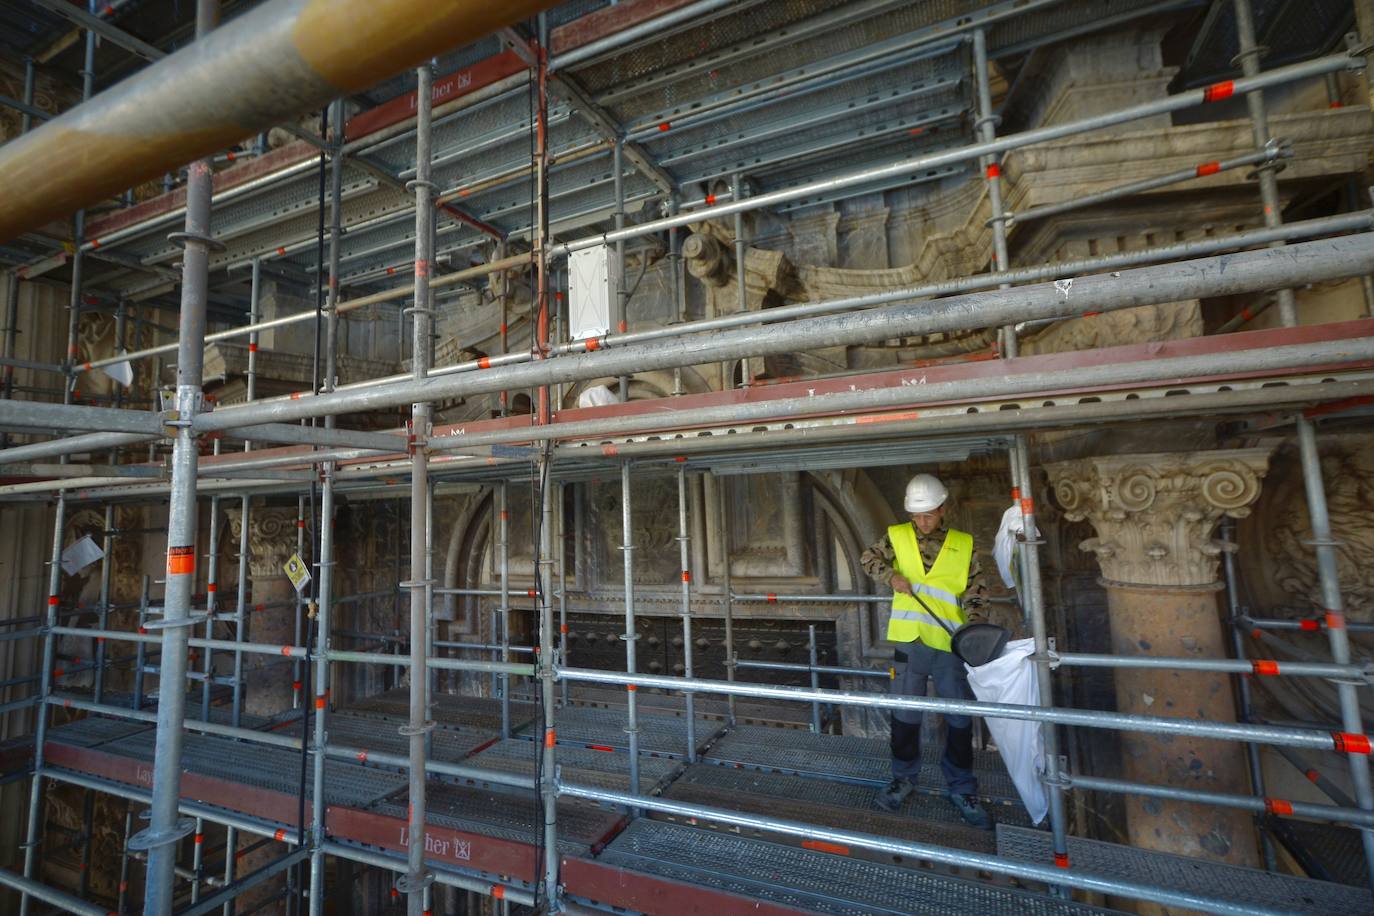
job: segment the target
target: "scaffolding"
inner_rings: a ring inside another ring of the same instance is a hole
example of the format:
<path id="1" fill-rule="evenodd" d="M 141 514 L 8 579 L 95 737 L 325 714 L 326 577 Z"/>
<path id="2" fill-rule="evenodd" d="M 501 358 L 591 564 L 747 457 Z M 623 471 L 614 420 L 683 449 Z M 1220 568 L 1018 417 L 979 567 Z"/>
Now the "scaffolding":
<path id="1" fill-rule="evenodd" d="M 997 136 L 985 28 L 1014 14 L 995 4 L 965 23 L 977 96 L 976 142 L 754 195 L 736 170 L 728 195 L 672 205 L 664 217 L 628 223 L 625 160 L 641 156 L 627 128 L 614 140 L 614 229 L 560 243 L 551 231 L 549 83 L 574 65 L 711 15 L 731 4 L 707 0 L 555 56 L 545 13 L 531 39 L 511 32 L 533 91 L 531 252 L 434 277 L 436 214 L 445 194 L 432 177 L 436 74 L 426 61 L 415 70 L 413 280 L 394 289 L 344 300 L 341 287 L 346 142 L 342 103 L 332 102 L 320 162 L 329 162 L 328 256 L 317 276 L 325 300 L 314 310 L 260 321 L 261 258 L 252 258 L 249 322 L 206 334 L 208 260 L 214 248 L 210 160 L 192 162 L 185 192 L 178 341 L 79 365 L 76 359 L 84 257 L 96 255 L 78 213 L 62 405 L 11 396 L 18 282 L 10 286 L 0 427 L 22 430 L 66 429 L 78 434 L 0 449 L 0 461 L 46 479 L 0 487 L 4 499 L 56 499 L 47 606 L 39 626 L 6 634 L 42 645 L 36 693 L 3 709 L 36 708 L 23 875 L 0 871 L 27 914 L 35 901 L 92 914 L 106 909 L 38 882 L 45 782 L 119 795 L 152 811 L 145 830 L 126 820 L 125 857 L 146 857 L 145 912 L 172 913 L 179 882 L 189 882 L 189 914 L 229 908 L 236 896 L 283 873 L 314 914 L 324 912 L 328 858 L 389 870 L 411 916 L 432 912 L 434 883 L 552 912 L 589 903 L 632 908 L 645 900 L 610 896 L 595 866 L 563 854 L 559 799 L 587 800 L 632 820 L 652 814 L 804 840 L 818 850 L 850 849 L 983 873 L 1048 891 L 1035 899 L 1072 905 L 1075 891 L 1217 913 L 1270 913 L 1284 908 L 1113 874 L 1077 862 L 1065 798 L 1076 790 L 1138 795 L 1357 827 L 1374 876 L 1374 791 L 1358 697 L 1374 672 L 1351 653 L 1330 524 L 1311 408 L 1373 397 L 1374 334 L 1367 323 L 1298 329 L 1293 287 L 1374 274 L 1374 210 L 1283 224 L 1274 172 L 1293 150 L 1269 135 L 1263 90 L 1364 67 L 1358 53 L 1336 53 L 1262 72 L 1248 0 L 1233 3 L 1244 77 L 1083 119 Z M 740 660 L 733 633 L 737 606 L 755 601 L 879 606 L 886 598 L 863 593 L 774 595 L 736 592 L 727 540 L 721 572 L 726 679 L 699 678 L 693 660 L 693 594 L 705 576 L 693 568 L 691 475 L 718 473 L 733 456 L 785 455 L 802 463 L 823 449 L 834 467 L 863 467 L 874 443 L 936 448 L 961 436 L 1006 459 L 1013 503 L 1022 511 L 1022 609 L 1034 641 L 1039 707 L 820 688 L 820 676 L 887 677 L 886 671 L 820 664 L 812 626 L 805 665 Z M 1051 645 L 1028 432 L 1088 423 L 1279 410 L 1294 417 L 1324 605 L 1315 619 L 1255 619 L 1240 608 L 1230 554 L 1225 557 L 1236 658 L 1127 657 L 1073 652 Z M 637 692 L 651 688 L 683 695 L 686 723 L 671 752 L 694 764 L 703 750 L 695 697 L 726 697 L 726 727 L 736 728 L 742 697 L 803 704 L 818 738 L 823 706 L 930 711 L 1040 723 L 1050 804 L 1047 854 L 1033 861 L 677 800 L 657 795 L 656 744 Z M 918 173 L 976 161 L 992 202 L 993 266 L 987 274 L 852 297 L 749 312 L 744 269 L 737 270 L 738 314 L 686 321 L 677 231 L 695 222 L 733 217 L 736 265 L 747 259 L 743 214 L 851 189 L 912 183 Z M 1007 212 L 1000 189 L 1002 153 L 1227 99 L 1246 98 L 1256 151 L 1073 201 L 1080 207 L 1236 168 L 1256 169 L 1265 228 L 1091 259 L 1012 269 L 1006 230 L 1071 205 Z M 911 386 L 892 373 L 777 386 L 765 397 L 733 398 L 731 389 L 693 397 L 681 391 L 683 368 L 817 348 L 997 327 L 1000 374 L 931 373 L 931 383 Z M 1068 358 L 1017 358 L 1018 335 L 1040 323 L 1186 298 L 1276 291 L 1282 326 L 1245 343 Z M 159 605 L 144 575 L 137 631 L 110 628 L 113 510 L 107 501 L 97 626 L 65 625 L 61 597 L 64 520 L 77 500 L 167 500 L 166 581 Z M 334 626 L 337 495 L 404 475 L 409 485 L 408 631 L 352 634 Z M 565 487 L 591 470 L 618 473 L 623 537 L 624 671 L 577 667 L 568 642 Z M 1059 751 L 1062 726 L 1219 739 L 1246 745 L 1256 794 L 1237 795 L 1108 779 L 1074 771 Z M 632 478 L 636 471 L 669 476 L 677 488 L 682 676 L 639 671 Z M 1055 703 L 1054 671 L 1071 667 L 1163 667 L 1238 676 L 1241 723 L 1063 708 Z M 515 790 L 539 798 L 532 863 L 464 867 L 437 852 L 425 825 L 434 808 L 430 776 Z M 490 674 L 497 680 L 499 740 L 518 734 L 514 679 L 531 679 L 537 701 L 532 775 L 444 760 L 435 727 L 438 671 Z M 433 367 L 435 289 L 526 268 L 534 272 L 533 344 L 503 351 L 445 367 Z M 313 558 L 313 590 L 292 601 L 296 630 L 291 645 L 250 641 L 248 534 L 254 493 L 297 494 L 297 555 Z M 296 818 L 251 816 L 182 797 L 186 735 L 220 737 L 300 765 Z M 450 479 L 491 485 L 499 590 L 439 588 L 433 560 L 435 484 Z M 561 778 L 559 723 L 577 683 L 624 690 L 623 726 L 627 792 Z M 385 666 L 409 674 L 403 749 L 379 750 L 330 736 L 332 670 L 340 664 Z M 76 754 L 46 755 L 53 709 L 157 726 L 146 789 L 79 772 Z M 381 768 L 404 777 L 403 853 L 389 854 L 333 817 L 326 760 Z M 339 385 L 339 315 L 403 299 L 413 324 L 410 373 Z M 607 245 L 620 269 L 610 333 L 572 341 L 558 308 L 557 267 L 569 253 Z M 73 404 L 71 380 L 99 367 L 176 353 L 177 390 L 162 412 Z M 1260 747 L 1341 753 L 1347 757 L 1355 797 L 1318 805 L 1264 796 Z M 1327 679 L 1338 686 L 1339 730 L 1251 722 L 1247 675 Z M 311 391 L 266 399 L 256 395 L 258 333 L 312 320 L 321 337 Z M 676 323 L 631 329 L 625 243 L 661 234 L 669 239 Z M 536 645 L 512 645 L 509 484 L 533 482 Z M 432 405 L 446 399 L 499 393 L 536 390 L 530 421 L 434 426 Z M 204 343 L 249 338 L 245 403 L 207 406 L 202 393 Z M 292 716 L 265 723 L 244 712 L 245 657 L 292 665 Z M 434 599 L 450 595 L 497 597 L 490 641 L 452 642 L 435 637 Z M 1330 661 L 1246 659 L 1240 632 L 1272 628 L 1325 632 Z M 217 30 L 218 4 L 201 0 L 196 28 L 213 68 L 285 4 L 269 4 Z M 618 404 L 593 417 L 561 417 L 552 406 L 568 383 L 618 378 Z M 216 579 L 220 502 L 241 503 L 236 594 L 223 596 Z M 59 637 L 93 638 L 93 698 L 60 689 Z M 121 92 L 146 104 L 194 101 L 180 54 L 153 66 L 160 96 L 140 96 L 152 80 Z M 44 186 L 3 225 L 8 233 L 110 181 L 84 175 L 60 196 Z M 666 405 L 629 401 L 629 378 L 654 368 L 676 371 L 679 390 Z M 340 429 L 339 415 L 391 407 L 410 410 L 403 432 Z M 130 661 L 107 646 L 134 644 L 137 687 L 126 708 L 103 688 L 105 671 Z M 235 873 L 239 833 L 283 847 L 270 863 L 248 874 Z M 970 408 L 1069 390 L 1134 394 L 1002 410 Z M 170 474 L 144 463 L 118 463 L 119 449 L 172 440 Z M 199 501 L 212 507 L 206 593 L 196 596 Z M 210 876 L 204 825 L 226 829 L 222 872 Z M 809 679 L 806 688 L 749 682 L 746 670 L 787 671 Z M 243 451 L 199 456 L 199 438 L 241 438 Z M 384 651 L 335 649 L 334 635 L 359 636 Z M 71 455 L 108 451 L 109 465 L 67 466 Z M 145 671 L 160 679 L 155 712 L 141 688 Z M 99 97 L 82 107 L 96 125 L 112 114 Z M 188 717 L 186 689 L 200 681 L 198 718 Z M 89 99 L 96 27 L 85 32 Z M 425 61 L 432 48 L 395 48 L 407 62 Z M 216 687 L 228 687 L 230 714 L 216 715 Z M 190 870 L 182 866 L 179 840 L 194 837 Z M 232 675 L 216 675 L 215 655 L 232 654 Z M 49 474 L 31 463 L 55 456 L 66 469 Z M 294 107 L 331 100 L 311 86 Z M 1195 380 L 1199 391 L 1181 399 L 1162 395 Z M 44 126 L 20 152 L 43 148 Z M 453 657 L 447 650 L 489 653 L 491 658 Z M 288 446 L 263 457 L 262 442 Z"/>

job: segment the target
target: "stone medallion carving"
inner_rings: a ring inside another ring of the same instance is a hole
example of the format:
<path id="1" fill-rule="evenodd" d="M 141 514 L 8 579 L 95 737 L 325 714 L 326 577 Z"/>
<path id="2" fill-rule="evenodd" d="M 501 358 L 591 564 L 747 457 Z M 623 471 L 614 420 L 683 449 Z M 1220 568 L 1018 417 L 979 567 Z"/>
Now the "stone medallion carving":
<path id="1" fill-rule="evenodd" d="M 296 512 L 294 508 L 252 506 L 249 515 L 249 572 L 252 577 L 259 578 L 279 576 L 284 578 L 283 565 L 296 549 Z M 240 508 L 226 508 L 226 514 L 229 520 L 230 535 L 236 546 L 241 536 L 242 526 L 242 512 Z"/>
<path id="2" fill-rule="evenodd" d="M 1056 500 L 1069 521 L 1090 520 L 1098 536 L 1082 541 L 1080 549 L 1096 554 L 1108 584 L 1183 587 L 1211 587 L 1216 583 L 1219 558 L 1231 546 L 1212 538 L 1213 530 L 1222 517 L 1244 518 L 1259 495 L 1271 449 L 1242 449 L 1223 451 L 1126 455 L 1079 459 L 1046 466 Z"/>

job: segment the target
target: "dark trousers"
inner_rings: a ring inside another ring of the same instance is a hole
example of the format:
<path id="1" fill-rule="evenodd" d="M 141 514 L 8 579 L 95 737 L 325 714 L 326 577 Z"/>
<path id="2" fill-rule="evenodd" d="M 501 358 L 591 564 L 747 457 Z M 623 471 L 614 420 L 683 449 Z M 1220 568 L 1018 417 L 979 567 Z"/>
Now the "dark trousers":
<path id="1" fill-rule="evenodd" d="M 925 696 L 927 677 L 934 681 L 937 697 L 974 700 L 962 662 L 949 651 L 939 650 L 918 641 L 901 645 L 894 651 L 895 675 L 890 688 L 891 695 Z M 977 794 L 977 781 L 972 772 L 972 723 L 968 716 L 944 715 L 947 732 L 941 768 L 950 791 L 959 794 Z M 920 710 L 897 710 L 891 716 L 892 773 L 894 778 L 918 782 L 921 766 L 921 726 L 923 714 Z"/>

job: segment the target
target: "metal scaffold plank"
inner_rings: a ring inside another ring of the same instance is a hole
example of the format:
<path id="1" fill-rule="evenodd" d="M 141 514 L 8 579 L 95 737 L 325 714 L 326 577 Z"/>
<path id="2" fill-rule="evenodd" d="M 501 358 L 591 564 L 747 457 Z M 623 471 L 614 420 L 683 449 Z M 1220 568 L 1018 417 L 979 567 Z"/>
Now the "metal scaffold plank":
<path id="1" fill-rule="evenodd" d="M 607 846 L 598 861 L 632 871 L 643 872 L 785 905 L 807 912 L 842 914 L 919 914 L 933 916 L 998 913 L 1047 914 L 1103 913 L 1108 911 L 1025 892 L 856 859 L 836 852 L 821 852 L 667 823 L 641 820 L 632 824 Z"/>
<path id="2" fill-rule="evenodd" d="M 1238 903 L 1272 908 L 1286 912 L 1317 914 L 1349 914 L 1374 912 L 1374 898 L 1367 889 L 1267 872 L 1167 853 L 1080 838 L 1068 838 L 1068 855 L 1073 867 L 1104 875 L 1230 899 Z M 1000 824 L 997 829 L 998 855 L 1029 861 L 1050 861 L 1053 857 L 1050 836 L 1044 832 Z"/>

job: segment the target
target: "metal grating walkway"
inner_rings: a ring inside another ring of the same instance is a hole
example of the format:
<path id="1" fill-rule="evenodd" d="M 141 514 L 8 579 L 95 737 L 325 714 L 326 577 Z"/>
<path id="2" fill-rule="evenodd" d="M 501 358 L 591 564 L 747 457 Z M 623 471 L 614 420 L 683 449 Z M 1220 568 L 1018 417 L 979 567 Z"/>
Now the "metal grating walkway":
<path id="1" fill-rule="evenodd" d="M 1339 916 L 1374 912 L 1374 899 L 1368 889 L 1276 874 L 1257 870 L 1070 836 L 1068 853 L 1074 867 L 1108 876 L 1290 912 Z M 1053 860 L 1052 837 L 1046 832 L 1000 825 L 997 830 L 998 854 L 1015 859 L 1043 863 Z"/>
<path id="2" fill-rule="evenodd" d="M 511 793 L 451 784 L 431 783 L 426 786 L 426 824 L 537 846 L 542 837 L 542 818 L 539 797 L 535 794 Z M 572 854 L 584 854 L 604 841 L 622 820 L 619 815 L 584 802 L 565 799 L 557 803 L 557 819 L 560 851 Z M 370 811 L 405 820 L 408 812 L 407 794 L 403 791 L 396 796 L 375 804 Z"/>
<path id="3" fill-rule="evenodd" d="M 887 740 L 818 734 L 803 731 L 741 725 L 723 737 L 705 754 L 706 761 L 720 765 L 752 768 L 831 780 L 842 780 L 875 787 L 885 785 L 890 779 L 890 753 Z M 979 781 L 979 795 L 992 799 L 1017 801 L 1017 793 L 996 751 L 974 751 L 974 769 Z M 944 791 L 945 781 L 939 767 L 939 759 L 943 752 L 943 742 L 925 741 L 922 747 L 922 770 L 920 785 L 927 790 Z"/>
<path id="4" fill-rule="evenodd" d="M 384 722 L 372 717 L 356 716 L 345 710 L 327 716 L 326 729 L 329 745 L 339 745 L 404 756 L 409 754 L 409 739 L 397 730 L 398 723 Z M 459 762 L 494 739 L 489 733 L 447 727 L 434 729 L 431 735 L 431 759 L 444 762 Z M 294 722 L 292 728 L 281 730 L 285 734 L 300 737 L 300 722 Z"/>
<path id="5" fill-rule="evenodd" d="M 665 792 L 663 796 L 686 802 L 762 814 L 915 841 L 988 852 L 996 850 L 994 833 L 966 826 L 945 798 L 929 794 L 913 793 L 895 815 L 881 810 L 873 803 L 873 789 L 851 783 L 824 781 L 791 775 L 707 765 L 690 766 Z M 1029 819 L 1020 805 L 988 806 L 996 821 L 1028 826 Z"/>
<path id="6" fill-rule="evenodd" d="M 628 736 L 626 732 L 626 710 L 622 707 L 618 709 L 584 708 L 563 708 L 555 716 L 559 746 L 609 747 L 618 750 L 628 750 Z M 687 723 L 684 717 L 646 712 L 638 714 L 640 755 L 656 755 L 680 758 L 687 756 Z M 722 730 L 722 723 L 697 716 L 695 737 L 698 752 Z M 521 738 L 537 738 L 541 728 L 537 723 L 531 723 L 517 732 Z"/>
<path id="7" fill-rule="evenodd" d="M 154 728 L 153 724 L 129 720 L 108 718 L 92 715 L 71 723 L 52 727 L 47 732 L 47 740 L 73 747 L 92 748 Z"/>
<path id="8" fill-rule="evenodd" d="M 995 913 L 1040 914 L 1100 913 L 1105 911 L 1030 893 L 904 868 L 658 821 L 637 820 L 611 842 L 599 858 L 599 862 L 793 907 L 805 911 L 832 914 L 912 914 L 916 916 L 984 916 Z"/>
<path id="9" fill-rule="evenodd" d="M 259 745 L 253 746 L 228 738 L 188 733 L 184 736 L 182 770 L 294 796 L 301 791 L 301 753 L 287 749 Z M 364 807 L 389 795 L 406 786 L 406 779 L 394 773 L 339 760 L 327 760 L 325 770 L 326 799 L 329 804 Z M 151 730 L 105 744 L 100 750 L 146 761 L 152 761 L 155 735 Z M 307 760 L 305 775 L 308 787 L 312 763 Z"/>
<path id="10" fill-rule="evenodd" d="M 487 697 L 467 697 L 441 693 L 433 695 L 433 717 L 439 727 L 450 726 L 499 733 L 501 726 L 501 700 Z M 399 688 L 349 704 L 348 711 L 356 715 L 390 718 L 407 719 L 409 715 L 409 688 Z M 539 711 L 535 704 L 511 700 L 511 722 L 513 731 L 535 720 Z"/>
<path id="11" fill-rule="evenodd" d="M 559 746 L 557 760 L 561 778 L 568 782 L 618 791 L 629 791 L 628 754 L 621 752 Z M 470 758 L 467 765 L 533 777 L 536 773 L 542 747 L 538 743 L 520 739 L 507 739 L 494 744 Z M 680 763 L 673 759 L 640 755 L 640 793 L 650 794 L 662 788 L 680 769 Z"/>

